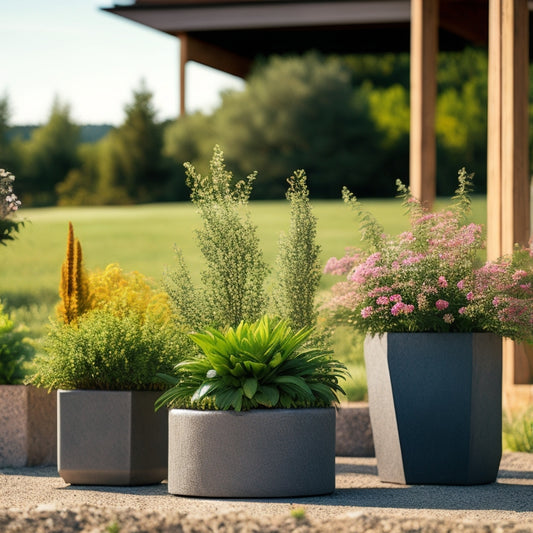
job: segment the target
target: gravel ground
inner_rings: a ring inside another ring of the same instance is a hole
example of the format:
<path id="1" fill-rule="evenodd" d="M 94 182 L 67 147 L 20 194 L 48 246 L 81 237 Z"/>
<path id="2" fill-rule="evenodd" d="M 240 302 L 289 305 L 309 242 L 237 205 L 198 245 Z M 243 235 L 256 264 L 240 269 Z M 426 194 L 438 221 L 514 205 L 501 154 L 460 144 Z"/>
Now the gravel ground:
<path id="1" fill-rule="evenodd" d="M 429 531 L 499 532 L 533 533 L 533 454 L 504 454 L 497 482 L 489 485 L 465 487 L 449 486 L 405 486 L 382 483 L 378 480 L 375 458 L 337 457 L 336 491 L 328 496 L 308 498 L 245 500 L 185 498 L 169 495 L 165 484 L 141 487 L 105 487 L 71 486 L 63 482 L 54 467 L 44 467 L 0 470 L 0 532 L 109 532 L 295 532 L 365 532 L 382 533 Z"/>

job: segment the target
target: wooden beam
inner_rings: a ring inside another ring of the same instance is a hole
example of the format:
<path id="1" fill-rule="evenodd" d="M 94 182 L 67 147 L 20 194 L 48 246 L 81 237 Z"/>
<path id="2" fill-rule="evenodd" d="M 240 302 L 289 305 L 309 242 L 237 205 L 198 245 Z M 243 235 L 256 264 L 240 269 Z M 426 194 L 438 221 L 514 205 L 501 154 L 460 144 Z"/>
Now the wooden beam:
<path id="1" fill-rule="evenodd" d="M 202 64 L 225 72 L 243 78 L 248 74 L 252 64 L 251 60 L 225 50 L 202 41 L 186 33 L 181 33 L 176 35 L 180 40 L 180 63 L 179 67 L 180 75 L 180 93 L 179 97 L 180 105 L 180 115 L 184 116 L 186 113 L 186 65 L 188 61 L 195 61 Z"/>
<path id="2" fill-rule="evenodd" d="M 410 186 L 412 194 L 430 207 L 433 203 L 436 195 L 436 151 L 435 128 L 436 84 L 436 74 L 438 54 L 438 16 L 439 4 L 438 0 L 411 0 L 411 53 L 410 148 Z"/>
<path id="3" fill-rule="evenodd" d="M 486 45 L 488 41 L 488 4 L 485 2 L 466 2 L 463 0 L 440 0 L 439 22 L 439 26 L 477 45 Z"/>
<path id="4" fill-rule="evenodd" d="M 182 54 L 185 53 L 184 61 L 194 61 L 199 63 L 222 71 L 239 77 L 244 78 L 248 75 L 252 65 L 252 60 L 201 40 L 188 33 L 180 33 L 176 35 L 180 40 L 180 44 L 182 47 Z"/>

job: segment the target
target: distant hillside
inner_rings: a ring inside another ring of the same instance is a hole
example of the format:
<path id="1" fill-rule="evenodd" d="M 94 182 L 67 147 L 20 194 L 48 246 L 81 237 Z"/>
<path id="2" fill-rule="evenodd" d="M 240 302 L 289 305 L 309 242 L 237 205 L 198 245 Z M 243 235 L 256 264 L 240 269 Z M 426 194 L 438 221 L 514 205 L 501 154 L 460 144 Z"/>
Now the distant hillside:
<path id="1" fill-rule="evenodd" d="M 106 124 L 100 125 L 82 125 L 80 132 L 80 140 L 82 143 L 86 142 L 91 143 L 99 141 L 102 138 L 114 127 Z M 28 125 L 24 125 L 22 126 L 16 126 L 10 127 L 7 134 L 10 141 L 18 137 L 24 140 L 28 140 L 35 129 L 40 126 Z"/>

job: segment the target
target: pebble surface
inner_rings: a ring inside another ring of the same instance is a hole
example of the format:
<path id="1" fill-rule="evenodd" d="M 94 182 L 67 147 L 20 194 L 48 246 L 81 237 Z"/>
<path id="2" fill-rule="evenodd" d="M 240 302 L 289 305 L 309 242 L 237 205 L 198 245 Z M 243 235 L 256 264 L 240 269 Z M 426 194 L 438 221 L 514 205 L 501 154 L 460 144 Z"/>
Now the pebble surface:
<path id="1" fill-rule="evenodd" d="M 533 533 L 533 454 L 512 453 L 503 455 L 497 482 L 489 485 L 465 487 L 451 486 L 406 486 L 383 483 L 378 480 L 375 458 L 337 457 L 336 472 L 336 489 L 333 494 L 319 497 L 251 500 L 186 498 L 169 495 L 165 483 L 142 487 L 96 487 L 67 485 L 58 475 L 55 467 L 8 468 L 0 469 L 0 532 L 106 532 L 110 533 L 139 532 L 289 532 L 302 533 L 323 531 L 330 533 L 358 532 L 377 533 L 414 532 L 456 532 Z"/>

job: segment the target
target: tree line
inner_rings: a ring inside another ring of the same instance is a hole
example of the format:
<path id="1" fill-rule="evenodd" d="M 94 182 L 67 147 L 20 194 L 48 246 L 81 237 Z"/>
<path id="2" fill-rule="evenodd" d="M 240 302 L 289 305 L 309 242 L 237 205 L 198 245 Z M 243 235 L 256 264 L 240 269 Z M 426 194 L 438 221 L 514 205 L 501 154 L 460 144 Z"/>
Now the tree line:
<path id="1" fill-rule="evenodd" d="M 94 142 L 81 142 L 81 127 L 72 121 L 68 104 L 55 99 L 47 122 L 24 137 L 16 134 L 9 122 L 9 97 L 0 98 L 0 165 L 17 176 L 17 192 L 26 206 L 63 205 L 96 205 L 188 200 L 183 163 L 187 161 L 205 173 L 215 144 L 221 145 L 228 168 L 239 178 L 258 170 L 253 199 L 278 199 L 284 196 L 287 178 L 298 168 L 307 171 L 310 194 L 316 198 L 340 198 L 341 186 L 346 185 L 360 196 L 394 196 L 396 178 L 408 181 L 409 159 L 409 54 L 326 56 L 311 51 L 303 56 L 276 56 L 257 62 L 243 89 L 223 92 L 220 106 L 210 114 L 197 112 L 164 123 L 158 120 L 152 94 L 143 81 L 133 92 L 132 101 L 124 107 L 124 122 Z M 475 174 L 476 193 L 486 191 L 487 87 L 487 52 L 483 49 L 469 48 L 463 51 L 439 54 L 437 113 L 437 195 L 449 195 L 454 191 L 458 170 L 463 167 Z"/>

